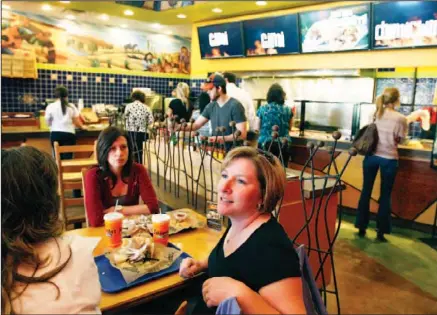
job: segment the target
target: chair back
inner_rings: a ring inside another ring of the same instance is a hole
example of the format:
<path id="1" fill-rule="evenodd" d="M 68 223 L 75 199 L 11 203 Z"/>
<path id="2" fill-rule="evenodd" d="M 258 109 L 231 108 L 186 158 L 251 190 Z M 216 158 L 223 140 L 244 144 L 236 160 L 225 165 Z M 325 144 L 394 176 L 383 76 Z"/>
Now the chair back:
<path id="1" fill-rule="evenodd" d="M 82 189 L 83 193 L 82 194 L 84 203 L 85 217 L 86 227 L 89 227 L 89 221 L 86 206 L 86 182 L 85 180 L 86 174 L 88 170 L 87 168 L 83 168 L 81 172 L 82 178 Z"/>
<path id="2" fill-rule="evenodd" d="M 320 293 L 313 275 L 307 254 L 304 245 L 300 245 L 296 250 L 299 257 L 300 266 L 302 278 L 303 290 L 303 294 L 304 302 L 307 314 L 328 315 L 327 311 L 322 299 Z"/>
<path id="3" fill-rule="evenodd" d="M 85 167 L 89 167 L 97 164 L 96 157 L 96 140 L 94 144 L 86 145 L 76 145 L 60 146 L 58 142 L 54 142 L 54 150 L 56 163 L 58 167 L 58 179 L 59 185 L 58 189 L 60 197 L 60 216 L 64 222 L 65 228 L 70 224 L 80 224 L 86 221 L 85 212 L 71 216 L 67 216 L 67 207 L 84 207 L 84 197 L 74 198 L 68 198 L 64 195 L 66 190 L 80 190 L 83 188 L 82 183 L 82 175 L 81 170 Z M 74 157 L 71 159 L 61 159 L 62 154 L 66 153 L 73 153 Z"/>

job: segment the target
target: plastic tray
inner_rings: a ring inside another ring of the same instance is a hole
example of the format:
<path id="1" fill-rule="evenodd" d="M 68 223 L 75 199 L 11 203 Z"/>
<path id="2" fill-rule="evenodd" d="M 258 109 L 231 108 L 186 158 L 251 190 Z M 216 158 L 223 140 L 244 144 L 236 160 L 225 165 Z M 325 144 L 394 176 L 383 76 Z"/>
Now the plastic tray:
<path id="1" fill-rule="evenodd" d="M 147 274 L 128 284 L 125 281 L 120 271 L 112 266 L 107 258 L 103 255 L 95 257 L 95 261 L 98 269 L 100 283 L 101 285 L 102 291 L 109 293 L 115 293 L 132 287 L 146 282 L 178 271 L 181 262 L 184 258 L 191 257 L 186 252 L 182 252 L 181 256 L 169 267 L 165 269 L 158 272 L 152 273 Z M 169 242 L 168 247 L 177 248 L 177 247 L 170 243 Z"/>

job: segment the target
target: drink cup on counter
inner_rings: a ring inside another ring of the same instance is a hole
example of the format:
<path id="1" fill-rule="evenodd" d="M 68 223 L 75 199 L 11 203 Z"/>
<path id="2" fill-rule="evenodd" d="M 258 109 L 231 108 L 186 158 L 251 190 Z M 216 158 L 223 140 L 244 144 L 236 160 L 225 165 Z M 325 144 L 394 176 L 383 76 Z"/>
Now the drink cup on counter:
<path id="1" fill-rule="evenodd" d="M 167 246 L 169 237 L 170 216 L 166 214 L 153 214 L 152 216 L 153 234 L 153 238 L 154 242 L 164 244 L 162 245 Z"/>
<path id="2" fill-rule="evenodd" d="M 118 212 L 110 212 L 112 213 L 107 213 L 104 217 L 105 229 L 108 242 L 108 247 L 113 248 L 119 247 L 122 243 L 122 222 L 124 217 L 122 213 Z"/>

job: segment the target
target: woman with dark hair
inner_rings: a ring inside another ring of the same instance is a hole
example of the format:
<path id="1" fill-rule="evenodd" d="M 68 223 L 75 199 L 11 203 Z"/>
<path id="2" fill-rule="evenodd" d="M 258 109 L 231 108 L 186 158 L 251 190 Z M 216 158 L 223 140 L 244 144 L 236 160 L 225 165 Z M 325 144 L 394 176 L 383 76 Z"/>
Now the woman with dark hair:
<path id="1" fill-rule="evenodd" d="M 125 132 L 115 127 L 108 127 L 101 132 L 97 141 L 97 156 L 99 166 L 91 169 L 86 173 L 85 180 L 85 203 L 88 220 L 90 226 L 95 227 L 102 226 L 104 222 L 103 219 L 104 214 L 115 211 L 119 211 L 125 215 L 144 214 L 157 213 L 159 208 L 156 195 L 146 169 L 143 165 L 133 162 L 132 153 L 132 147 Z M 139 204 L 139 196 L 145 204 Z M 115 209 L 117 204 L 122 207 Z"/>
<path id="2" fill-rule="evenodd" d="M 182 118 L 186 120 L 187 121 L 190 119 L 189 114 L 183 102 L 179 99 L 174 99 L 170 102 L 169 107 L 167 113 L 169 118 L 176 118 L 176 122 L 179 123 Z"/>
<path id="3" fill-rule="evenodd" d="M 134 156 L 135 160 L 142 164 L 143 146 L 143 141 L 147 140 L 147 130 L 148 126 L 152 125 L 154 121 L 153 117 L 152 112 L 149 107 L 145 103 L 146 97 L 144 93 L 140 91 L 136 90 L 131 94 L 131 98 L 133 102 L 127 105 L 125 110 L 126 120 L 126 128 L 129 133 L 129 138 L 131 142 L 135 152 Z"/>
<path id="4" fill-rule="evenodd" d="M 59 217 L 59 206 L 57 168 L 53 159 L 47 154 L 29 146 L 24 146 L 18 148 L 3 150 L 1 154 L 2 185 L 1 204 L 1 218 L 2 222 L 1 241 L 2 314 L 48 314 L 53 312 L 67 314 L 92 313 L 100 313 L 99 307 L 101 292 L 97 269 L 93 257 L 94 246 L 86 238 L 74 237 L 69 240 L 61 237 L 64 227 Z"/>
<path id="5" fill-rule="evenodd" d="M 57 141 L 60 146 L 65 145 L 76 145 L 75 126 L 82 129 L 86 129 L 81 120 L 79 110 L 72 104 L 68 103 L 68 90 L 63 86 L 57 86 L 54 92 L 55 96 L 58 100 L 55 102 L 48 105 L 45 111 L 45 118 L 47 123 L 50 127 L 50 137 L 52 148 L 55 141 Z M 61 153 L 61 159 L 71 159 L 74 155 L 71 153 Z"/>
<path id="6" fill-rule="evenodd" d="M 289 132 L 292 122 L 293 115 L 290 108 L 284 105 L 286 95 L 281 85 L 274 83 L 269 89 L 267 95 L 267 104 L 259 108 L 257 112 L 257 116 L 260 120 L 260 134 L 258 140 L 258 147 L 267 150 L 272 140 L 272 127 L 276 125 L 279 127 L 278 133 L 280 138 L 289 138 Z M 286 150 L 282 150 L 276 142 L 275 145 L 270 148 L 275 155 L 279 157 L 282 153 L 283 160 L 282 162 L 286 165 L 288 162 L 288 153 Z M 279 150 L 283 151 L 280 155 Z"/>

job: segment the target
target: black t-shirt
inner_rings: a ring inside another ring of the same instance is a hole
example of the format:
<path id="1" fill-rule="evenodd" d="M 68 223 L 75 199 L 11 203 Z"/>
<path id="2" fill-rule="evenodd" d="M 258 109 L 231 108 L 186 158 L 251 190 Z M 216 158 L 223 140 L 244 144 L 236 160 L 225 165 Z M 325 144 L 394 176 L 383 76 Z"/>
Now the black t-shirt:
<path id="1" fill-rule="evenodd" d="M 286 278 L 301 276 L 298 256 L 290 240 L 281 225 L 277 222 L 275 218 L 271 217 L 269 221 L 263 224 L 234 252 L 225 258 L 223 248 L 224 240 L 229 230 L 229 228 L 209 256 L 208 265 L 208 275 L 210 278 L 215 277 L 230 277 L 244 283 L 256 293 L 263 287 Z M 192 313 L 215 313 L 215 309 L 208 309 L 201 296 Z"/>

